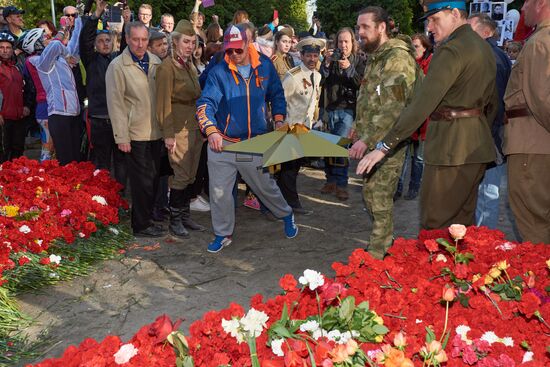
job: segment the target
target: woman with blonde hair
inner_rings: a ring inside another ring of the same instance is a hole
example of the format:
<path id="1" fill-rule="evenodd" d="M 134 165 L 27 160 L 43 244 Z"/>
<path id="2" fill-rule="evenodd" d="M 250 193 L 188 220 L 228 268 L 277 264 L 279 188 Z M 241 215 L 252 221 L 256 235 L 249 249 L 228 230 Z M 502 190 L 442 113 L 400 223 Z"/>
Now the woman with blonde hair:
<path id="1" fill-rule="evenodd" d="M 204 231 L 205 227 L 201 226 L 190 219 L 190 200 L 194 195 L 192 185 L 195 179 L 203 143 L 203 139 L 195 119 L 195 103 L 201 93 L 197 72 L 192 60 L 197 38 L 193 25 L 188 20 L 181 20 L 171 34 L 172 42 L 172 56 L 165 59 L 157 71 L 156 80 L 157 93 L 156 102 L 156 114 L 164 136 L 164 141 L 169 153 L 169 162 L 175 174 L 169 178 L 170 196 L 169 200 L 170 210 L 170 232 L 177 237 L 185 238 L 189 237 L 188 230 Z"/>

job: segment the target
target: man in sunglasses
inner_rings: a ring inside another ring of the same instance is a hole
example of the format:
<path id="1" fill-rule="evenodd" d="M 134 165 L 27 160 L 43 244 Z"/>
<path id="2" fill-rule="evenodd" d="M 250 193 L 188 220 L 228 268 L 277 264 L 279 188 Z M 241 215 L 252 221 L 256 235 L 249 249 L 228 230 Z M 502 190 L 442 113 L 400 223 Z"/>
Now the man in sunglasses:
<path id="1" fill-rule="evenodd" d="M 224 42 L 225 58 L 211 69 L 201 96 L 197 102 L 197 117 L 201 130 L 208 138 L 208 166 L 210 178 L 210 193 L 212 222 L 215 238 L 208 246 L 208 251 L 214 253 L 231 244 L 235 221 L 234 201 L 232 193 L 237 171 L 239 173 L 266 207 L 277 217 L 284 220 L 284 231 L 287 238 L 294 238 L 298 232 L 292 210 L 283 197 L 275 181 L 269 174 L 262 169 L 262 157 L 258 155 L 224 152 L 223 147 L 233 142 L 249 139 L 267 132 L 267 124 L 265 116 L 266 104 L 270 103 L 274 120 L 279 123 L 283 121 L 286 114 L 286 105 L 283 88 L 272 62 L 265 56 L 257 52 L 252 43 L 248 39 L 246 29 L 241 25 L 233 25 L 224 33 Z"/>
<path id="2" fill-rule="evenodd" d="M 72 28 L 74 27 L 76 18 L 78 18 L 79 14 L 77 8 L 73 6 L 66 6 L 63 10 L 63 15 L 68 18 L 67 19 L 67 23 L 68 21 L 67 27 Z"/>

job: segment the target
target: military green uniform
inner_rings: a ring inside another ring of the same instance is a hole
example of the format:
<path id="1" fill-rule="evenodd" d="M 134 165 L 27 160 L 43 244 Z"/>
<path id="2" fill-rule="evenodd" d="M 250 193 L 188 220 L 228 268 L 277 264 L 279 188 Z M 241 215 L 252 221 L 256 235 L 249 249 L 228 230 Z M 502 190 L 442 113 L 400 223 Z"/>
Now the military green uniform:
<path id="1" fill-rule="evenodd" d="M 420 74 L 417 70 L 417 65 L 414 58 L 414 50 L 411 45 L 399 39 L 390 39 L 379 47 L 377 51 L 369 56 L 366 68 L 357 99 L 357 115 L 355 123 L 355 129 L 359 137 L 367 146 L 369 150 L 373 150 L 377 142 L 381 140 L 394 125 L 403 109 L 409 100 L 416 78 Z M 393 241 L 393 197 L 402 168 L 405 154 L 405 146 L 402 144 L 385 157 L 383 161 L 364 177 L 363 194 L 364 200 L 373 220 L 373 228 L 370 236 L 369 249 L 374 255 L 379 257 L 383 256 Z"/>
<path id="2" fill-rule="evenodd" d="M 494 121 L 498 105 L 498 97 L 495 80 L 496 72 L 496 62 L 490 46 L 474 32 L 467 23 L 456 29 L 446 40 L 442 41 L 433 56 L 429 70 L 422 84 L 415 92 L 411 103 L 402 113 L 394 127 L 383 139 L 386 145 L 393 149 L 412 134 L 434 111 L 438 112 L 450 109 L 454 111 L 477 110 L 480 115 L 456 118 L 436 116 L 432 115 L 427 133 L 424 153 L 425 167 L 421 193 L 421 227 L 428 229 L 445 227 L 453 223 L 468 225 L 473 224 L 479 182 L 483 175 L 486 163 L 495 160 L 495 149 L 490 128 L 490 121 Z"/>
<path id="3" fill-rule="evenodd" d="M 270 58 L 273 63 L 281 81 L 283 80 L 287 72 L 294 67 L 294 63 L 292 57 L 288 54 L 284 54 L 280 51 L 276 51 L 274 55 Z"/>

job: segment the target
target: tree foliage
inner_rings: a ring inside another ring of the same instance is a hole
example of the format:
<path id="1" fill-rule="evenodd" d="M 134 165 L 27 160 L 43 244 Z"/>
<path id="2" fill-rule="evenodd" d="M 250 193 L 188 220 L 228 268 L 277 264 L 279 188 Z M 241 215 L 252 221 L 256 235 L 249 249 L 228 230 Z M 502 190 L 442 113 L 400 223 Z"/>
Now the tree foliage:
<path id="1" fill-rule="evenodd" d="M 279 10 L 280 24 L 290 24 L 300 30 L 307 29 L 306 8 L 306 0 L 259 0 L 255 1 L 245 0 L 216 0 L 215 6 L 207 8 L 200 7 L 200 11 L 206 15 L 205 28 L 211 21 L 211 16 L 215 14 L 219 16 L 221 25 L 225 26 L 231 21 L 236 10 L 243 9 L 249 13 L 251 21 L 257 26 L 261 26 L 272 21 L 273 9 Z M 128 0 L 129 5 L 136 15 L 139 5 L 146 3 L 153 5 L 153 24 L 159 24 L 161 14 L 169 13 L 175 16 L 176 22 L 182 19 L 188 19 L 194 5 L 195 0 Z M 27 11 L 24 17 L 26 27 L 31 28 L 41 19 L 51 19 L 51 13 L 50 0 L 0 0 L 0 4 L 6 1 Z M 59 21 L 63 7 L 72 2 L 68 0 L 55 0 L 56 17 Z"/>
<path id="2" fill-rule="evenodd" d="M 354 27 L 356 23 L 358 11 L 367 6 L 372 5 L 380 6 L 387 10 L 395 21 L 402 33 L 411 34 L 413 30 L 418 28 L 420 24 L 415 24 L 416 20 L 413 21 L 413 13 L 419 14 L 420 5 L 417 0 L 370 0 L 366 1 L 362 0 L 316 0 L 317 12 L 322 23 L 323 30 L 327 35 L 335 33 L 342 27 Z"/>

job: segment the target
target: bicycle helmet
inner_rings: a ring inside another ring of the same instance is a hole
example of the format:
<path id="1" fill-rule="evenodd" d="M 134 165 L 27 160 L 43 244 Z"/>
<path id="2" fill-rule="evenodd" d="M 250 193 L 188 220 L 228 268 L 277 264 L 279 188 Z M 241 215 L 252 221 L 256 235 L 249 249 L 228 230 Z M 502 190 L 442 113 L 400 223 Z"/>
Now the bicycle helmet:
<path id="1" fill-rule="evenodd" d="M 22 50 L 29 55 L 41 52 L 45 47 L 43 41 L 43 37 L 45 30 L 42 28 L 35 28 L 30 30 L 23 36 L 23 40 L 21 46 Z"/>
<path id="2" fill-rule="evenodd" d="M 13 46 L 15 42 L 15 38 L 9 33 L 5 32 L 1 32 L 0 35 L 0 42 L 8 42 L 12 44 L 12 46 Z"/>

